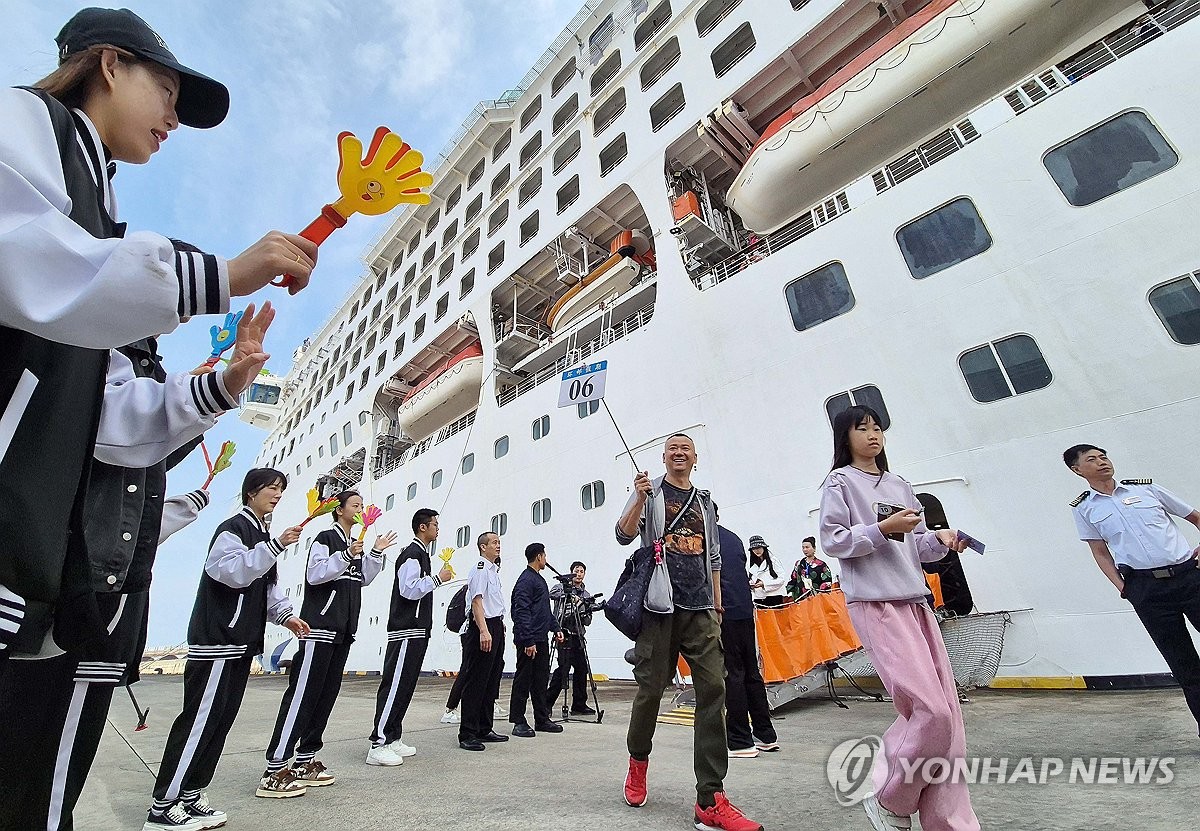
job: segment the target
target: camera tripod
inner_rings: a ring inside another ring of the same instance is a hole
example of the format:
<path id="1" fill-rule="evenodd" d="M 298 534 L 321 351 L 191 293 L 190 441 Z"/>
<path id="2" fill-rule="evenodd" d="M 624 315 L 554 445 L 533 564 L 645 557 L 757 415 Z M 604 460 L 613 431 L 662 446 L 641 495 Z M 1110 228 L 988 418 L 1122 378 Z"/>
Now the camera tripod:
<path id="1" fill-rule="evenodd" d="M 558 616 L 559 629 L 564 633 L 563 643 L 557 645 L 559 665 L 557 669 L 561 671 L 562 695 L 561 722 L 573 721 L 601 724 L 605 712 L 598 703 L 597 686 L 592 673 L 586 638 L 586 630 L 580 612 L 580 603 L 573 584 L 564 580 L 559 580 L 563 591 L 563 597 Z M 568 649 L 578 649 L 582 655 L 595 713 L 593 717 L 571 716 L 570 699 L 573 694 L 573 660 L 565 660 L 564 651 Z M 568 634 L 567 621 L 573 624 L 573 634 Z M 569 643 L 572 637 L 576 640 L 577 644 Z"/>

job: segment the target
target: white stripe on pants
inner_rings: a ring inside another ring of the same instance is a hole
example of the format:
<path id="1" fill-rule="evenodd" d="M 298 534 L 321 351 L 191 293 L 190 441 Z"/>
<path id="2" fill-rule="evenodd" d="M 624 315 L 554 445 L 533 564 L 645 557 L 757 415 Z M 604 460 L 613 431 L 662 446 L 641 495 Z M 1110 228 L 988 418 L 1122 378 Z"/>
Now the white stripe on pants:
<path id="1" fill-rule="evenodd" d="M 167 789 L 166 799 L 172 801 L 178 799 L 183 779 L 191 763 L 211 712 L 214 699 L 225 669 L 225 660 L 213 661 L 199 710 L 178 763 L 176 771 Z"/>
<path id="2" fill-rule="evenodd" d="M 375 735 L 384 737 L 384 729 L 394 704 L 400 680 L 403 674 L 408 647 L 410 640 L 403 640 L 400 645 L 386 704 L 382 710 L 375 728 Z"/>

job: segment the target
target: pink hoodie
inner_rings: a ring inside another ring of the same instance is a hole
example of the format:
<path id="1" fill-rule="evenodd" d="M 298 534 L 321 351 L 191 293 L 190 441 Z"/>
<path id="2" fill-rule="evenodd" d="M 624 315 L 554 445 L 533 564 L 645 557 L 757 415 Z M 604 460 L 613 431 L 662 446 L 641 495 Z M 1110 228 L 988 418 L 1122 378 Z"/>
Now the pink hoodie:
<path id="1" fill-rule="evenodd" d="M 847 466 L 832 471 L 823 484 L 820 514 L 820 536 L 822 551 L 842 561 L 841 586 L 848 601 L 883 601 L 922 602 L 929 591 L 920 562 L 940 560 L 949 551 L 925 525 L 924 520 L 900 542 L 886 539 L 879 529 L 875 503 L 885 503 L 917 509 L 921 507 L 909 483 L 896 474 L 885 472 L 882 477 Z"/>

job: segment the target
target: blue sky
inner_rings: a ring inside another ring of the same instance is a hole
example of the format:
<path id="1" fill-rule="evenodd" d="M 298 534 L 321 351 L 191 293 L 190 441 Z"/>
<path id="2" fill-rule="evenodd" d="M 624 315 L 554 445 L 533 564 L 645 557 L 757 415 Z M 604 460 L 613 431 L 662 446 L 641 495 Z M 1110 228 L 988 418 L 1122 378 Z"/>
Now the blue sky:
<path id="1" fill-rule="evenodd" d="M 348 129 L 367 141 L 377 125 L 385 124 L 427 155 L 426 169 L 436 169 L 437 153 L 479 100 L 495 98 L 516 83 L 580 7 L 583 0 L 525 0 L 518 4 L 484 0 L 296 0 L 170 3 L 129 1 L 125 3 L 154 27 L 182 62 L 228 85 L 232 108 L 224 124 L 207 132 L 180 127 L 147 166 L 122 166 L 115 180 L 121 217 L 133 229 L 146 229 L 183 239 L 222 256 L 234 257 L 270 229 L 298 232 L 336 195 L 336 134 Z M 233 466 L 214 482 L 212 506 L 161 548 L 155 565 L 149 644 L 172 645 L 184 641 L 196 585 L 213 527 L 233 511 L 241 476 L 254 459 L 265 434 L 238 421 L 231 412 L 207 435 L 212 452 L 227 438 L 239 445 Z M 360 255 L 386 230 L 388 218 L 355 217 L 324 244 L 311 286 L 296 298 L 270 288 L 251 299 L 272 299 L 280 309 L 268 339 L 269 369 L 286 372 L 294 348 L 329 316 L 364 272 Z M 85 3 L 5 0 L 5 27 L 0 28 L 0 75 L 8 85 L 31 84 L 55 68 L 57 30 Z M 210 319 L 199 317 L 162 340 L 168 370 L 189 370 L 208 356 Z M 173 494 L 199 487 L 207 473 L 198 451 L 171 473 L 167 491 Z"/>

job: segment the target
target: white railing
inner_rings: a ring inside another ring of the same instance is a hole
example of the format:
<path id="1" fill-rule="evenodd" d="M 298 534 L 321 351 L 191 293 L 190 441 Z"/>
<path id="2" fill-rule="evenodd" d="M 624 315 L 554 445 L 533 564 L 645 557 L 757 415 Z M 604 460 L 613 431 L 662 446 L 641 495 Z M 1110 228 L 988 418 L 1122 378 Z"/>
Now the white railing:
<path id="1" fill-rule="evenodd" d="M 456 434 L 470 427 L 475 422 L 477 411 L 473 411 L 458 419 L 440 430 L 434 443 L 435 445 L 440 444 Z"/>

